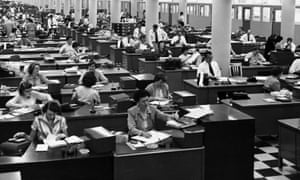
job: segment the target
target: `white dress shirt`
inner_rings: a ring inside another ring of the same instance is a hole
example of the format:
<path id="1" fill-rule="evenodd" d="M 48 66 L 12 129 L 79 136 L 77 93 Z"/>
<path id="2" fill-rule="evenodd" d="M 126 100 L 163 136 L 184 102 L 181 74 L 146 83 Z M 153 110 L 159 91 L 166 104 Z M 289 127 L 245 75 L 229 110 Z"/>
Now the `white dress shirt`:
<path id="1" fill-rule="evenodd" d="M 285 42 L 282 47 L 284 49 L 289 49 L 292 51 L 290 52 L 295 52 L 296 48 L 296 46 L 292 41 L 289 46 L 288 46 L 287 42 Z"/>
<path id="2" fill-rule="evenodd" d="M 139 39 L 139 38 L 142 34 L 146 35 L 146 29 L 144 25 L 143 27 L 142 25 L 141 30 L 139 28 L 135 28 L 134 31 L 133 36 L 135 39 Z"/>
<path id="3" fill-rule="evenodd" d="M 221 77 L 221 71 L 217 62 L 213 60 L 212 59 L 211 64 L 212 68 L 214 72 L 214 75 L 212 75 L 209 69 L 209 64 L 205 61 L 201 63 L 198 67 L 197 75 L 198 74 L 201 72 L 205 73 L 212 77 Z"/>
<path id="4" fill-rule="evenodd" d="M 187 44 L 185 36 L 182 35 L 180 36 L 177 35 L 173 37 L 171 41 L 171 44 L 177 46 L 186 46 Z"/>
<path id="5" fill-rule="evenodd" d="M 289 73 L 294 73 L 300 71 L 300 59 L 295 59 L 291 65 L 289 69 Z"/>
<path id="6" fill-rule="evenodd" d="M 256 41 L 256 40 L 253 34 L 249 34 L 249 38 L 248 39 L 248 34 L 247 33 L 243 35 L 242 35 L 240 39 L 240 41 L 245 42 L 251 42 L 255 43 Z"/>
<path id="7" fill-rule="evenodd" d="M 159 28 L 157 29 L 158 41 L 168 40 L 168 36 L 166 32 L 163 30 Z M 155 33 L 152 28 L 149 32 L 149 44 L 152 48 L 153 46 L 153 42 L 157 41 L 156 40 L 155 35 Z"/>

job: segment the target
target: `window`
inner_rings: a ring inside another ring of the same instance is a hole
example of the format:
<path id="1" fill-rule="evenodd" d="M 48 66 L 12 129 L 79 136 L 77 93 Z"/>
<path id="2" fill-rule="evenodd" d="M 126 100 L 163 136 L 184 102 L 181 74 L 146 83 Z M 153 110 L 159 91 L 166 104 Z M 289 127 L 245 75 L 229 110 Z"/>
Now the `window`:
<path id="1" fill-rule="evenodd" d="M 243 14 L 242 16 L 243 12 L 242 13 L 243 9 L 242 6 L 239 6 L 238 9 L 238 19 L 241 20 L 242 20 L 242 19 Z"/>
<path id="2" fill-rule="evenodd" d="M 295 11 L 295 22 L 296 24 L 300 24 L 300 8 L 296 8 Z"/>
<path id="3" fill-rule="evenodd" d="M 265 7 L 263 8 L 263 12 L 262 21 L 265 22 L 270 22 L 270 8 L 269 7 Z"/>
<path id="4" fill-rule="evenodd" d="M 275 10 L 275 22 L 281 22 L 281 10 Z"/>
<path id="5" fill-rule="evenodd" d="M 253 11 L 252 20 L 255 21 L 260 21 L 261 19 L 261 8 L 259 7 L 253 7 Z"/>
<path id="6" fill-rule="evenodd" d="M 245 8 L 244 11 L 244 20 L 251 20 L 251 9 Z"/>
<path id="7" fill-rule="evenodd" d="M 231 14 L 232 19 L 235 19 L 235 7 L 232 7 Z"/>
<path id="8" fill-rule="evenodd" d="M 204 16 L 208 16 L 206 17 L 210 16 L 210 6 L 209 5 L 205 5 L 204 8 Z"/>
<path id="9" fill-rule="evenodd" d="M 200 9 L 200 16 L 204 16 L 204 6 L 201 6 Z"/>

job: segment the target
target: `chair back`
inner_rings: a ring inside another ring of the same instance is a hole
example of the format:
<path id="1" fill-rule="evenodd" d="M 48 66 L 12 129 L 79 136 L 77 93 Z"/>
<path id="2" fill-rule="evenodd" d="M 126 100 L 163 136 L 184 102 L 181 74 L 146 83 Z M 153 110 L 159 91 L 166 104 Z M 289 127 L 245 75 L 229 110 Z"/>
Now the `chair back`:
<path id="1" fill-rule="evenodd" d="M 230 69 L 229 67 L 230 71 L 230 76 L 235 77 L 241 77 L 243 76 L 242 69 L 242 63 L 230 63 Z"/>

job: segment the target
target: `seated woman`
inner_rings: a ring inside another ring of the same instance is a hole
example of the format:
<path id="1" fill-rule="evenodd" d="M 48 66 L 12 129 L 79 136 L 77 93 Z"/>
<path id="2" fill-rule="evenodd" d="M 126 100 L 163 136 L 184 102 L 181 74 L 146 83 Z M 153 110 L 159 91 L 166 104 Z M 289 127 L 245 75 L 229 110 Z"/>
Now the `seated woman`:
<path id="1" fill-rule="evenodd" d="M 176 35 L 172 38 L 171 43 L 172 46 L 178 46 L 180 47 L 188 45 L 186 41 L 186 39 L 182 31 L 177 31 Z"/>
<path id="2" fill-rule="evenodd" d="M 88 104 L 100 104 L 100 99 L 99 92 L 96 90 L 91 88 L 92 86 L 96 84 L 97 81 L 95 76 L 93 72 L 88 72 L 84 74 L 81 85 L 76 88 L 73 94 L 72 99 L 73 101 Z"/>
<path id="3" fill-rule="evenodd" d="M 266 62 L 266 60 L 262 54 L 260 53 L 259 49 L 257 49 L 255 50 L 250 52 L 245 56 L 244 60 L 245 62 L 249 62 L 250 65 L 259 65 L 265 62 Z"/>
<path id="4" fill-rule="evenodd" d="M 88 64 L 88 71 L 87 71 L 81 75 L 81 77 L 79 79 L 79 84 L 82 84 L 82 81 L 84 76 L 87 72 L 91 72 L 95 74 L 94 75 L 96 78 L 96 82 L 99 83 L 108 83 L 108 79 L 105 76 L 102 71 L 98 70 L 96 67 L 97 65 L 95 61 L 94 60 L 90 60 Z"/>
<path id="5" fill-rule="evenodd" d="M 197 66 L 201 63 L 202 59 L 202 58 L 201 54 L 200 54 L 198 49 L 189 49 L 185 47 L 183 47 L 183 54 L 182 54 L 178 57 L 180 58 L 182 63 L 184 66 L 197 65 Z"/>
<path id="6" fill-rule="evenodd" d="M 137 42 L 135 46 L 137 50 L 138 51 L 142 51 L 147 49 L 151 49 L 150 43 L 149 45 L 146 41 L 146 37 L 145 35 L 141 35 L 139 40 Z"/>
<path id="7" fill-rule="evenodd" d="M 148 85 L 145 89 L 149 94 L 150 94 L 151 98 L 156 99 L 168 99 L 169 97 L 169 87 L 167 83 L 166 82 L 166 76 L 162 73 L 158 73 L 155 75 L 154 82 Z"/>
<path id="8" fill-rule="evenodd" d="M 65 44 L 60 48 L 59 53 L 70 57 L 74 55 L 76 53 L 73 47 L 72 46 L 72 37 L 70 36 L 69 35 L 66 39 L 66 44 Z"/>
<path id="9" fill-rule="evenodd" d="M 29 40 L 26 33 L 23 33 L 21 38 L 22 39 L 17 42 L 17 46 L 22 47 L 23 46 L 30 47 L 34 47 L 33 43 Z"/>
<path id="10" fill-rule="evenodd" d="M 49 94 L 37 92 L 32 90 L 32 84 L 28 82 L 25 81 L 24 83 L 24 81 L 20 83 L 18 90 L 18 94 L 7 102 L 6 105 L 6 107 L 13 109 L 20 108 L 31 108 L 35 109 L 38 108 L 37 104 L 37 100 L 40 101 L 44 102 L 52 100 L 52 98 Z"/>
<path id="11" fill-rule="evenodd" d="M 129 135 L 132 136 L 139 135 L 148 138 L 152 136 L 147 132 L 155 128 L 156 120 L 159 119 L 164 121 L 168 123 L 171 123 L 168 121 L 175 121 L 171 119 L 177 119 L 178 117 L 176 114 L 172 115 L 165 114 L 149 104 L 149 99 L 150 95 L 147 91 L 143 90 L 139 90 L 139 91 L 135 93 L 134 98 L 136 105 L 128 109 L 128 115 L 127 122 L 129 131 Z"/>
<path id="12" fill-rule="evenodd" d="M 27 81 L 31 83 L 34 86 L 44 84 L 48 84 L 57 81 L 51 80 L 50 80 L 46 77 L 43 75 L 39 73 L 40 67 L 41 66 L 37 63 L 32 63 L 28 66 L 27 71 L 27 72 L 23 78 L 23 81 Z"/>
<path id="13" fill-rule="evenodd" d="M 281 67 L 274 67 L 271 72 L 271 76 L 266 79 L 264 83 L 264 89 L 268 92 L 276 91 L 280 91 L 281 88 L 279 79 L 282 74 L 283 71 Z"/>

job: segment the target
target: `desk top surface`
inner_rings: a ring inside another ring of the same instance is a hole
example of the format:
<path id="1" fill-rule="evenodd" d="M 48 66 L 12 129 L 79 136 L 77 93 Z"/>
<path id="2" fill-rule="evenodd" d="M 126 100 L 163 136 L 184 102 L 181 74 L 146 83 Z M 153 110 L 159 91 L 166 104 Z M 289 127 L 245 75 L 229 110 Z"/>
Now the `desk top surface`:
<path id="1" fill-rule="evenodd" d="M 250 99 L 244 100 L 231 100 L 231 104 L 234 106 L 247 108 L 248 107 L 257 107 L 276 106 L 290 106 L 295 105 L 300 106 L 300 100 L 291 99 L 293 100 L 290 102 L 283 102 L 279 101 L 271 102 L 266 101 L 265 99 L 275 99 L 270 94 L 264 93 L 255 93 L 253 94 L 248 94 L 248 95 Z"/>
<path id="2" fill-rule="evenodd" d="M 298 118 L 294 118 L 292 119 L 287 119 L 279 120 L 279 124 L 282 125 L 283 125 L 298 131 L 299 133 L 300 131 L 300 119 Z"/>
<path id="3" fill-rule="evenodd" d="M 217 88 L 234 87 L 249 87 L 258 86 L 262 86 L 265 84 L 262 82 L 255 82 L 237 83 L 231 80 L 231 84 L 223 84 L 219 82 L 217 84 L 217 81 L 210 81 L 210 84 L 206 86 L 198 86 L 197 83 L 196 79 L 187 79 L 189 80 L 184 80 L 184 83 L 192 86 L 196 88 L 203 89 L 213 88 Z"/>

